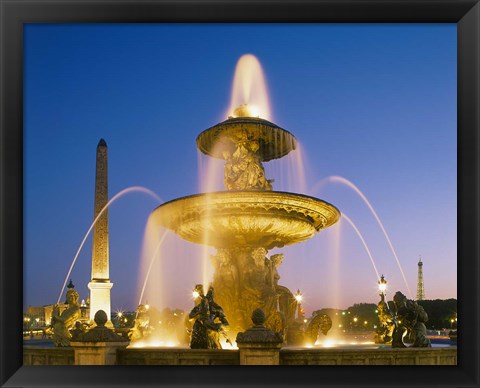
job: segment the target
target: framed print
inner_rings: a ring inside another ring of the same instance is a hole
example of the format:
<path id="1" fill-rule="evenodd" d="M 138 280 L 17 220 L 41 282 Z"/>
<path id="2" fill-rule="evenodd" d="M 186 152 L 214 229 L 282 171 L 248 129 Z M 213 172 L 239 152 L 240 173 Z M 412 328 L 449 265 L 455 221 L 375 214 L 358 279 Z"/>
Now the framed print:
<path id="1" fill-rule="evenodd" d="M 1 265 L 2 309 L 1 386 L 271 386 L 478 386 L 478 186 L 479 6 L 477 1 L 290 2 L 103 2 L 62 1 L 26 3 L 2 0 Z"/>

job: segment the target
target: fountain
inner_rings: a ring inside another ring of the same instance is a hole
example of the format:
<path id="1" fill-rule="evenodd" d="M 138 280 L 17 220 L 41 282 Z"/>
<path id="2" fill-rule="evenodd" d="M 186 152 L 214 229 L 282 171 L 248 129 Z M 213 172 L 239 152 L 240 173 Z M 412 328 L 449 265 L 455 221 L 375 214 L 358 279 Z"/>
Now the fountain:
<path id="1" fill-rule="evenodd" d="M 266 314 L 266 326 L 275 331 L 285 331 L 294 318 L 291 309 L 283 308 L 282 300 L 294 298 L 288 289 L 279 285 L 277 269 L 283 256 L 279 254 L 267 257 L 268 250 L 299 243 L 308 239 L 339 220 L 341 214 L 336 207 L 322 200 L 301 194 L 274 191 L 272 186 L 273 180 L 267 179 L 262 163 L 281 158 L 296 148 L 296 139 L 291 133 L 271 122 L 254 115 L 246 103 L 234 109 L 233 116 L 199 134 L 196 141 L 198 149 L 206 155 L 224 160 L 224 184 L 226 191 L 202 193 L 176 199 L 161 205 L 154 210 L 152 217 L 161 225 L 187 241 L 216 248 L 217 254 L 211 257 L 214 269 L 213 282 L 219 304 L 223 306 L 233 333 L 246 330 L 251 326 L 250 316 L 255 309 L 262 308 Z"/>

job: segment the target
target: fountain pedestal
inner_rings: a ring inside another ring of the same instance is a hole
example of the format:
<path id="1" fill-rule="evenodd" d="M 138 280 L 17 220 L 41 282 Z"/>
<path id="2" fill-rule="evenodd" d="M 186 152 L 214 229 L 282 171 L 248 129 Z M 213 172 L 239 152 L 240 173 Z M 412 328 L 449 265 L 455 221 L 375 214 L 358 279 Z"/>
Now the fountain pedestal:
<path id="1" fill-rule="evenodd" d="M 264 312 L 260 309 L 253 310 L 251 318 L 254 324 L 254 326 L 244 332 L 238 333 L 236 340 L 240 355 L 240 365 L 279 365 L 280 361 L 279 353 L 283 342 L 283 338 L 281 334 L 273 331 L 265 327 L 266 317 Z"/>
<path id="2" fill-rule="evenodd" d="M 71 345 L 74 349 L 74 355 L 75 365 L 113 365 L 117 364 L 117 350 L 128 347 L 129 340 L 121 337 L 105 326 L 108 320 L 107 314 L 103 310 L 99 310 L 95 315 L 94 320 L 97 326 L 85 333 L 81 334 L 76 338 L 74 337 L 71 342 Z"/>
<path id="3" fill-rule="evenodd" d="M 117 365 L 117 350 L 126 348 L 128 344 L 124 341 L 114 342 L 109 341 L 109 342 L 104 341 L 102 342 L 72 342 L 71 345 L 74 349 L 74 360 L 75 365 Z"/>

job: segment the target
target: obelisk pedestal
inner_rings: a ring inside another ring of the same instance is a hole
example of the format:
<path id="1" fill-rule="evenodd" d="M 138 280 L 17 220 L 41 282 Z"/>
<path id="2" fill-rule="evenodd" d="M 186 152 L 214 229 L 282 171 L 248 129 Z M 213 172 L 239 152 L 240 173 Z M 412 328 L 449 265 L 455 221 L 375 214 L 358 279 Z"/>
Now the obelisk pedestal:
<path id="1" fill-rule="evenodd" d="M 108 224 L 108 209 L 105 209 L 94 225 L 92 255 L 92 276 L 88 286 L 90 290 L 90 321 L 94 322 L 94 317 L 97 311 L 102 310 L 107 313 L 108 321 L 106 326 L 112 327 L 111 316 L 110 290 L 113 285 L 110 281 L 109 276 L 109 247 Z M 98 143 L 96 155 L 95 203 L 94 206 L 94 220 L 98 217 L 103 208 L 108 204 L 108 181 L 107 144 L 103 138 Z"/>

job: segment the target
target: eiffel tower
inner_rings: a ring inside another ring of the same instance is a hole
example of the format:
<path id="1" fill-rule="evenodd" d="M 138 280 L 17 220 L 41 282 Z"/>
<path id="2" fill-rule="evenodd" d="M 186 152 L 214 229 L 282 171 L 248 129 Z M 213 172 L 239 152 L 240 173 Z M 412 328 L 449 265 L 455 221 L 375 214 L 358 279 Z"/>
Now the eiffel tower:
<path id="1" fill-rule="evenodd" d="M 417 289 L 417 293 L 416 300 L 424 300 L 425 298 L 424 286 L 423 275 L 423 264 L 421 258 L 419 256 L 418 269 Z"/>

